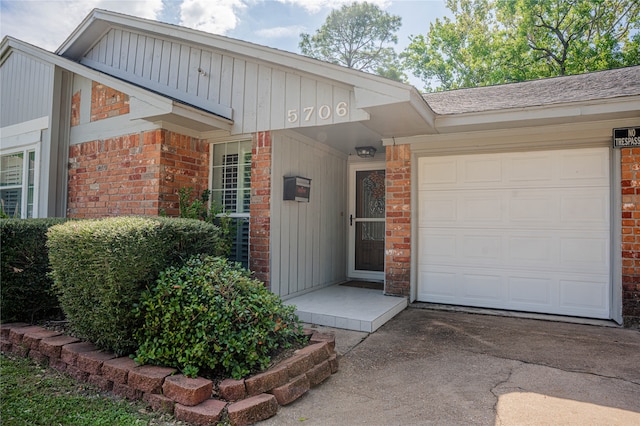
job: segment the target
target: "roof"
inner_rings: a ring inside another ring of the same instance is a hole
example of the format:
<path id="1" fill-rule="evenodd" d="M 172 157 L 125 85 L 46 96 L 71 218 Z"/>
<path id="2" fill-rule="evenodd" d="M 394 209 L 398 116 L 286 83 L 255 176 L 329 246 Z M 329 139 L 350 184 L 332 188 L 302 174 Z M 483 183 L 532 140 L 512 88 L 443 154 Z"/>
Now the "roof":
<path id="1" fill-rule="evenodd" d="M 518 108 L 523 108 L 580 102 L 598 101 L 598 100 L 640 95 L 640 66 L 630 67 L 570 76 L 556 77 L 523 82 L 423 94 L 423 97 L 436 114 L 445 115 L 491 111 Z"/>

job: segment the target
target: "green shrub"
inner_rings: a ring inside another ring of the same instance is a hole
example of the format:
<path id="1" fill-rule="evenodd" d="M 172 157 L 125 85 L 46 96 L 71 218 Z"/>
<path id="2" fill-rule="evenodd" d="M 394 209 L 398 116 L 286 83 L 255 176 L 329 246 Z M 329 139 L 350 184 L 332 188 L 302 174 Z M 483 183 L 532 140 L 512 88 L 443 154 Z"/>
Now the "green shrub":
<path id="1" fill-rule="evenodd" d="M 106 219 L 71 222 L 52 227 L 48 234 L 48 244 L 54 280 L 54 288 L 58 292 L 61 306 L 74 332 L 79 336 L 93 342 L 100 348 L 110 350 L 119 355 L 132 353 L 136 348 L 133 333 L 139 324 L 132 310 L 137 303 L 144 289 L 153 284 L 162 270 L 171 265 L 178 265 L 191 255 L 199 253 L 217 254 L 216 238 L 219 230 L 214 225 L 195 220 L 160 218 L 128 217 L 116 217 Z"/>
<path id="2" fill-rule="evenodd" d="M 284 305 L 279 297 L 270 291 L 260 282 L 250 277 L 250 273 L 236 264 L 232 264 L 224 258 L 208 257 L 192 257 L 182 268 L 171 268 L 162 273 L 155 288 L 145 293 L 136 314 L 144 321 L 142 327 L 136 334 L 139 344 L 136 361 L 144 364 L 148 363 L 176 367 L 188 376 L 194 376 L 203 370 L 209 372 L 217 371 L 239 379 L 256 369 L 263 369 L 269 364 L 271 354 L 277 349 L 288 346 L 300 338 L 302 330 L 294 311 L 296 307 Z"/>
<path id="3" fill-rule="evenodd" d="M 61 313 L 57 297 L 51 290 L 53 281 L 48 275 L 49 271 L 49 265 L 48 252 L 45 244 L 47 231 L 51 226 L 64 223 L 67 219 L 55 218 L 47 219 L 0 219 L 0 239 L 1 243 L 0 270 L 0 291 L 1 297 L 0 312 L 2 322 L 24 321 L 32 323 L 41 319 L 50 319 L 59 317 Z"/>

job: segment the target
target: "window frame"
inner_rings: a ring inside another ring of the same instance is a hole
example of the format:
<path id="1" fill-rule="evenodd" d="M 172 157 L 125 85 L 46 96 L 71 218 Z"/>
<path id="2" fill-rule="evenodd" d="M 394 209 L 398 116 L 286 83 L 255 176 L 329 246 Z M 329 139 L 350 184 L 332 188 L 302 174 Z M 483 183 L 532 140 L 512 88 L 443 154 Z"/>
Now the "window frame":
<path id="1" fill-rule="evenodd" d="M 23 153 L 22 164 L 22 183 L 19 185 L 0 186 L 0 190 L 19 188 L 21 191 L 20 214 L 21 219 L 38 217 L 40 172 L 40 143 L 36 143 L 18 147 L 14 147 L 9 149 L 0 150 L 0 157 L 13 155 Z M 34 156 L 33 177 L 33 199 L 31 212 L 31 216 L 28 216 L 29 194 L 29 154 L 33 152 Z"/>

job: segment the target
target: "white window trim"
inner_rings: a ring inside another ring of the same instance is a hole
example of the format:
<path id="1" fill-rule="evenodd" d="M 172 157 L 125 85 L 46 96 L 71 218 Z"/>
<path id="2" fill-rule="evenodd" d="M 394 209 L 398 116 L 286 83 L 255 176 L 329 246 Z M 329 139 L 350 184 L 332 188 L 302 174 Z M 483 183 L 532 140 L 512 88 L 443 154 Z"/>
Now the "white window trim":
<path id="1" fill-rule="evenodd" d="M 18 153 L 23 153 L 22 177 L 22 183 L 20 186 L 22 193 L 20 211 L 21 213 L 20 218 L 27 218 L 28 188 L 28 175 L 29 171 L 28 164 L 28 156 L 29 152 L 34 152 L 35 156 L 34 167 L 34 188 L 33 201 L 32 218 L 38 218 L 38 213 L 40 178 L 40 168 L 41 144 L 39 141 L 38 143 L 5 150 L 0 150 L 0 156 L 10 155 Z M 14 186 L 0 187 L 2 189 L 10 189 L 14 187 L 18 188 L 18 185 L 12 185 Z"/>

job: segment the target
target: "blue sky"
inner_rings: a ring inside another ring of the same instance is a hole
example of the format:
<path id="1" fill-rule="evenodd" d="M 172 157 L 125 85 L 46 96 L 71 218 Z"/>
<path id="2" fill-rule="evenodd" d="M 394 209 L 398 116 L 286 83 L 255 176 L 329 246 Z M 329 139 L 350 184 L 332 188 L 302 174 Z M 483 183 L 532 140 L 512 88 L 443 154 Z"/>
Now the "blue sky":
<path id="1" fill-rule="evenodd" d="M 94 7 L 189 27 L 297 53 L 300 32 L 313 33 L 322 25 L 330 11 L 352 2 L 351 0 L 124 0 L 0 0 L 0 36 L 9 35 L 51 51 L 56 49 Z M 443 0 L 368 0 L 390 13 L 402 17 L 402 26 L 398 34 L 399 41 L 396 47 L 399 52 L 409 43 L 409 36 L 427 33 L 430 22 L 448 13 Z M 412 77 L 410 81 L 420 89 L 424 85 L 418 80 Z"/>

